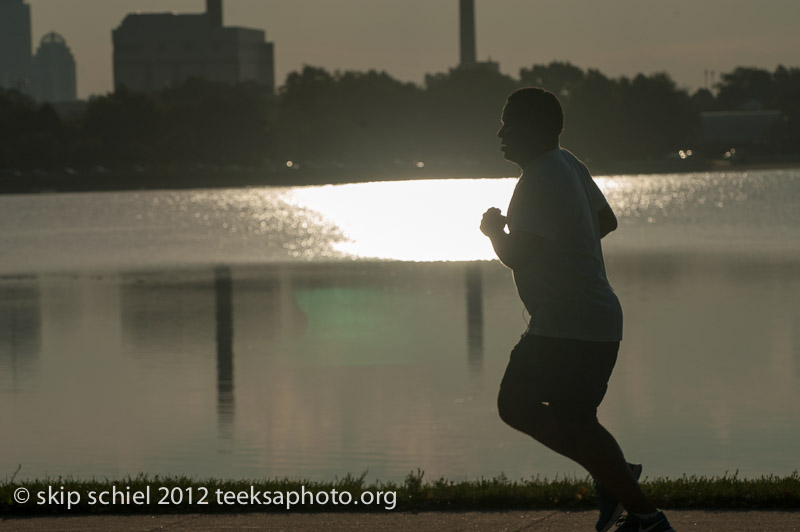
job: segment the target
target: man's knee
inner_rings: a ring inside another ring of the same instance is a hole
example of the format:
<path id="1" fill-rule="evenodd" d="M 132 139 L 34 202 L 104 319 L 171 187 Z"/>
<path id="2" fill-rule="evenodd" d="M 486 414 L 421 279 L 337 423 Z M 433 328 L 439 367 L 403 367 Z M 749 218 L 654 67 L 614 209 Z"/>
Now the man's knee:
<path id="1" fill-rule="evenodd" d="M 526 432 L 537 425 L 540 417 L 541 409 L 536 407 L 542 407 L 541 403 L 536 403 L 533 399 L 522 394 L 510 387 L 501 387 L 497 399 L 498 412 L 501 419 L 513 428 Z"/>
<path id="2" fill-rule="evenodd" d="M 501 419 L 507 424 L 516 428 L 519 418 L 519 401 L 515 399 L 511 393 L 505 388 L 501 387 L 498 395 L 497 402 L 498 412 Z"/>

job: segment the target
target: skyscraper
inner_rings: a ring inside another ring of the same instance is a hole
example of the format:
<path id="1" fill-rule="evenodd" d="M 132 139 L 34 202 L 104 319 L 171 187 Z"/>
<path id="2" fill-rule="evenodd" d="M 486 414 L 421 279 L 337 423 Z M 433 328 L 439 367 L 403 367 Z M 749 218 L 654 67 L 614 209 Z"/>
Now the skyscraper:
<path id="1" fill-rule="evenodd" d="M 32 47 L 31 38 L 31 20 L 30 7 L 22 0 L 0 0 L 0 88 L 16 89 L 29 94 L 31 85 L 31 51 Z"/>
<path id="2" fill-rule="evenodd" d="M 123 86 L 133 90 L 157 91 L 193 77 L 229 83 L 236 83 L 252 80 L 274 88 L 274 44 L 266 42 L 264 30 L 223 26 L 222 0 L 206 0 L 206 13 L 176 15 L 172 13 L 129 14 L 113 32 L 114 52 L 114 82 L 116 87 Z"/>
<path id="3" fill-rule="evenodd" d="M 33 80 L 34 94 L 39 101 L 50 102 L 69 102 L 77 99 L 76 66 L 74 58 L 64 38 L 55 32 L 47 33 L 42 39 L 33 62 Z"/>

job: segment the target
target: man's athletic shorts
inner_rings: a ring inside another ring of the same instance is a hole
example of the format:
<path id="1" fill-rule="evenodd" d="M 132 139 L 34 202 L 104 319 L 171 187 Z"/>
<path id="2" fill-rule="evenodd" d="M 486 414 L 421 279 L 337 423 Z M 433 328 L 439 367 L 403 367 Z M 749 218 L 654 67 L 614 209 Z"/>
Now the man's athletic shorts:
<path id="1" fill-rule="evenodd" d="M 510 394 L 514 401 L 548 403 L 557 421 L 572 422 L 596 421 L 597 410 L 607 390 L 607 384 L 615 364 L 620 342 L 597 342 L 540 336 L 526 333 L 511 352 L 510 359 L 501 383 L 501 394 Z"/>

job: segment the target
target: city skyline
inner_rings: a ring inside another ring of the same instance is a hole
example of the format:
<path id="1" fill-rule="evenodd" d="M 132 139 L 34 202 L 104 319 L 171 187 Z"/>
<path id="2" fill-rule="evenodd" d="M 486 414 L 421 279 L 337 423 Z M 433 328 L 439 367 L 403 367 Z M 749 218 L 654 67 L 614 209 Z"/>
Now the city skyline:
<path id="1" fill-rule="evenodd" d="M 705 69 L 722 73 L 743 65 L 773 70 L 778 64 L 798 65 L 800 45 L 794 22 L 800 15 L 800 4 L 785 0 L 770 0 L 768 9 L 753 0 L 711 1 L 698 5 L 690 0 L 677 0 L 669 4 L 647 5 L 637 0 L 618 0 L 613 11 L 594 3 L 571 0 L 554 4 L 516 0 L 476 1 L 478 59 L 499 61 L 501 71 L 516 77 L 520 68 L 557 61 L 569 61 L 583 68 L 595 68 L 612 77 L 667 71 L 679 85 L 693 90 L 703 85 Z M 324 0 L 278 1 L 266 5 L 256 0 L 230 0 L 225 7 L 226 25 L 266 29 L 267 40 L 275 43 L 276 86 L 282 85 L 287 74 L 307 64 L 332 70 L 384 70 L 397 79 L 421 83 L 426 73 L 441 72 L 459 64 L 459 3 L 455 0 L 389 2 L 371 0 L 344 0 L 334 5 Z M 28 0 L 32 10 L 33 43 L 52 30 L 65 36 L 77 58 L 79 97 L 108 92 L 112 87 L 112 56 L 111 33 L 128 13 L 176 11 L 180 13 L 203 12 L 203 0 L 72 0 L 68 4 L 49 0 Z"/>

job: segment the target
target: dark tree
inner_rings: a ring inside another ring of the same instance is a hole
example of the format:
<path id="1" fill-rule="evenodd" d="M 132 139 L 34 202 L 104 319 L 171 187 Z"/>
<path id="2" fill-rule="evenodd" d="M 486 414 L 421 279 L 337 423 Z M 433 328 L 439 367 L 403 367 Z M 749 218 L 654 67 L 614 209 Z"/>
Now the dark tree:
<path id="1" fill-rule="evenodd" d="M 233 86 L 196 79 L 191 79 L 176 88 L 163 91 L 158 98 L 165 111 L 164 118 L 165 128 L 159 153 L 160 160 L 190 163 L 259 165 L 264 162 L 274 153 L 272 125 L 276 111 L 276 100 L 267 87 L 250 82 Z"/>
<path id="2" fill-rule="evenodd" d="M 424 157 L 428 159 L 460 163 L 472 161 L 486 162 L 500 159 L 496 135 L 500 125 L 502 106 L 509 94 L 520 86 L 517 81 L 486 65 L 455 68 L 446 73 L 426 76 L 424 134 L 427 138 Z"/>
<path id="3" fill-rule="evenodd" d="M 0 167 L 41 168 L 58 164 L 63 157 L 63 149 L 66 133 L 63 122 L 50 105 L 38 105 L 29 98 L 16 91 L 8 91 L 0 90 L 0 152 Z"/>
<path id="4" fill-rule="evenodd" d="M 94 154 L 95 162 L 108 165 L 117 163 L 130 164 L 157 162 L 157 148 L 164 133 L 164 111 L 153 95 L 129 91 L 122 86 L 116 92 L 90 100 L 86 112 L 82 130 L 84 140 L 88 146 L 95 145 L 99 150 Z"/>
<path id="5" fill-rule="evenodd" d="M 722 74 L 721 80 L 716 86 L 718 90 L 717 100 L 720 108 L 728 110 L 751 109 L 760 109 L 771 108 L 775 102 L 775 88 L 772 76 L 767 70 L 754 68 L 738 67 L 733 72 Z"/>
<path id="6" fill-rule="evenodd" d="M 552 62 L 547 65 L 534 65 L 529 69 L 524 68 L 520 70 L 520 77 L 521 85 L 526 86 L 537 86 L 555 93 L 564 105 L 568 104 L 569 98 L 574 88 L 584 81 L 586 75 L 583 70 L 575 66 L 568 62 Z"/>

